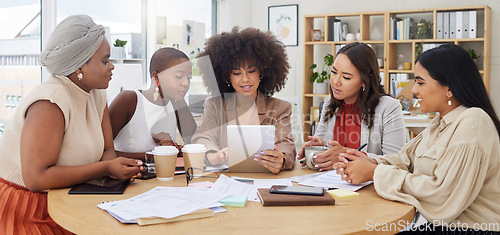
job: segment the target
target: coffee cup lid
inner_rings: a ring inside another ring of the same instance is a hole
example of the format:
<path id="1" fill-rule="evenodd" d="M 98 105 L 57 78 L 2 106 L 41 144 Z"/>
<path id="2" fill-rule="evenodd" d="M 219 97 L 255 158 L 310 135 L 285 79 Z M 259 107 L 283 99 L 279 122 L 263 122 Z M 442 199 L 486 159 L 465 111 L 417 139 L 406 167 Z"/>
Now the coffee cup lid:
<path id="1" fill-rule="evenodd" d="M 158 146 L 153 149 L 152 153 L 156 155 L 175 155 L 179 152 L 177 148 L 173 146 Z"/>
<path id="2" fill-rule="evenodd" d="M 195 153 L 206 152 L 206 147 L 202 144 L 187 144 L 183 146 L 182 151 L 182 152 L 191 153 Z"/>

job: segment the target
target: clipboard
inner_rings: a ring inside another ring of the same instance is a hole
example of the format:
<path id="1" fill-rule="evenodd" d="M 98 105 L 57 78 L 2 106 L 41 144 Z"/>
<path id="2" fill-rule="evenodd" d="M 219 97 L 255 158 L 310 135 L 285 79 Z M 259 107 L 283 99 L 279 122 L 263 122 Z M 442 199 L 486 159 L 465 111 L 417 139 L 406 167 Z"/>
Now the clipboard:
<path id="1" fill-rule="evenodd" d="M 104 177 L 102 178 L 96 179 L 85 183 L 79 184 L 71 188 L 68 192 L 68 194 L 123 194 L 130 181 L 122 181 L 108 177 Z"/>

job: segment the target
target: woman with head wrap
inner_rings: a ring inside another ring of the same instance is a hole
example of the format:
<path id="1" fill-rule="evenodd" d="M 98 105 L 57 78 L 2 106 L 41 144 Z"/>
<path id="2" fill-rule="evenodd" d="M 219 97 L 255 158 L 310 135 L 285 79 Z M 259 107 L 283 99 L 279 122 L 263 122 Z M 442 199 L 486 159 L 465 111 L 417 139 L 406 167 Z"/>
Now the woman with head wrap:
<path id="1" fill-rule="evenodd" d="M 30 233 L 41 234 L 68 233 L 51 219 L 47 211 L 47 189 L 67 187 L 104 176 L 110 176 L 123 180 L 129 180 L 140 172 L 141 161 L 116 156 L 113 146 L 111 127 L 107 110 L 105 89 L 110 81 L 114 66 L 109 60 L 110 45 L 104 36 L 105 32 L 103 26 L 95 24 L 90 17 L 83 15 L 74 15 L 67 18 L 58 25 L 51 36 L 45 50 L 40 54 L 40 61 L 52 75 L 25 97 L 13 116 L 6 129 L 0 147 L 0 209 L 0 234 L 23 234 Z"/>

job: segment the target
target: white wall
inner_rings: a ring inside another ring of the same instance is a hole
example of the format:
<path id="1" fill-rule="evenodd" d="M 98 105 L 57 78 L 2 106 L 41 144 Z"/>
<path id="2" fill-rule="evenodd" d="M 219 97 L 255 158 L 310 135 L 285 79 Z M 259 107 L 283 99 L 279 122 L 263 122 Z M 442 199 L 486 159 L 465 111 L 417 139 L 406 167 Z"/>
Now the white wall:
<path id="1" fill-rule="evenodd" d="M 412 10 L 422 8 L 435 8 L 460 7 L 488 5 L 492 8 L 491 71 L 490 96 L 497 114 L 500 114 L 500 93 L 494 88 L 500 88 L 500 50 L 500 26 L 495 22 L 500 22 L 500 1 L 496 0 L 423 0 L 416 1 L 398 0 L 358 0 L 350 2 L 342 0 L 253 0 L 222 0 L 218 2 L 218 32 L 230 30 L 235 25 L 242 27 L 254 27 L 263 30 L 267 30 L 267 15 L 269 6 L 295 4 L 299 4 L 299 46 L 291 46 L 287 47 L 289 62 L 292 67 L 290 71 L 288 82 L 284 89 L 277 95 L 282 97 L 291 96 L 302 97 L 303 51 L 303 20 L 303 15 L 317 14 L 351 12 L 380 11 L 405 10 Z"/>

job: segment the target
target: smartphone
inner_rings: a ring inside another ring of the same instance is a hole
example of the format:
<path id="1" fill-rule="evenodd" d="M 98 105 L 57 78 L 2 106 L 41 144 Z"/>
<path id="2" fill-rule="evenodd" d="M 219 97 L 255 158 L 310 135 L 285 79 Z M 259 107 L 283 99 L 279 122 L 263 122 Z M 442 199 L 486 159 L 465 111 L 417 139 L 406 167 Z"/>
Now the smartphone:
<path id="1" fill-rule="evenodd" d="M 324 194 L 324 189 L 320 187 L 315 187 L 295 186 L 291 186 L 273 185 L 270 189 L 270 193 L 288 194 L 307 195 L 323 196 Z"/>

